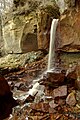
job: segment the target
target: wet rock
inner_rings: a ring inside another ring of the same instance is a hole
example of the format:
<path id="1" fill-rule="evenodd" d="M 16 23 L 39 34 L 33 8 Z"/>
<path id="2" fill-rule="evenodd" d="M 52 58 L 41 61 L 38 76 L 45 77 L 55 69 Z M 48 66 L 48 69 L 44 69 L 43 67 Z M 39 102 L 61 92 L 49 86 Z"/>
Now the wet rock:
<path id="1" fill-rule="evenodd" d="M 53 100 L 49 102 L 49 106 L 54 109 L 54 108 L 58 107 L 58 104 L 54 103 L 54 100 Z"/>
<path id="2" fill-rule="evenodd" d="M 25 99 L 23 103 L 26 104 L 24 103 L 29 103 L 34 101 L 35 97 L 35 96 L 28 95 L 26 99 Z"/>
<path id="3" fill-rule="evenodd" d="M 64 81 L 65 75 L 64 73 L 61 73 L 61 71 L 54 71 L 56 72 L 49 71 L 51 72 L 48 71 L 44 76 L 43 74 L 43 79 L 39 82 L 42 82 L 40 84 L 50 87 L 54 88 L 53 87 L 55 88 L 56 86 L 61 85 L 62 85 Z"/>
<path id="4" fill-rule="evenodd" d="M 63 97 L 67 96 L 67 87 L 68 86 L 65 85 L 61 86 L 53 90 L 53 96 L 54 98 L 59 97 Z"/>
<path id="5" fill-rule="evenodd" d="M 62 83 L 64 82 L 64 74 L 62 73 L 52 72 L 54 73 L 49 72 L 51 73 L 48 72 L 47 75 L 48 73 L 48 80 L 52 83 L 59 83 L 57 84 Z"/>
<path id="6" fill-rule="evenodd" d="M 19 90 L 23 90 L 24 92 L 27 88 L 25 83 L 23 82 L 20 82 L 16 83 L 14 87 L 18 89 Z"/>
<path id="7" fill-rule="evenodd" d="M 35 99 L 34 102 L 38 102 L 37 103 L 45 100 L 45 95 L 44 97 L 45 94 L 43 90 L 41 90 L 43 91 L 39 90 L 36 96 L 35 95 Z"/>
<path id="8" fill-rule="evenodd" d="M 28 92 L 28 96 L 25 101 L 26 102 L 30 102 L 34 100 L 35 102 L 39 102 L 44 99 L 45 99 L 44 96 L 44 88 L 45 88 L 42 84 L 41 86 L 38 82 L 34 84 L 32 88 L 32 90 L 31 88 Z"/>
<path id="9" fill-rule="evenodd" d="M 38 82 L 33 85 L 32 89 L 30 89 L 28 93 L 30 94 L 28 95 L 34 96 L 39 92 L 40 94 L 41 91 L 44 92 L 44 88 L 45 88 L 42 84 L 41 86 Z"/>
<path id="10" fill-rule="evenodd" d="M 26 87 L 25 83 L 21 83 L 19 87 L 19 90 L 26 91 L 27 89 L 27 85 Z"/>
<path id="11" fill-rule="evenodd" d="M 8 81 L 8 85 L 9 85 L 11 90 L 15 89 L 14 88 L 14 82 L 10 81 Z"/>
<path id="12" fill-rule="evenodd" d="M 39 103 L 33 103 L 30 105 L 30 109 L 31 108 L 34 110 L 46 112 L 49 112 L 49 105 L 50 104 L 41 102 Z"/>
<path id="13" fill-rule="evenodd" d="M 14 85 L 16 86 L 14 87 L 19 88 L 22 83 L 23 82 L 19 82 Z"/>
<path id="14" fill-rule="evenodd" d="M 54 99 L 53 98 L 52 96 L 44 96 L 45 100 L 45 101 L 49 102 Z"/>
<path id="15" fill-rule="evenodd" d="M 69 106 L 74 106 L 76 104 L 76 100 L 74 92 L 72 92 L 67 96 L 66 100 L 66 104 L 71 105 Z"/>
<path id="16" fill-rule="evenodd" d="M 32 88 L 33 89 L 30 89 L 28 93 L 30 94 L 28 95 L 34 96 L 38 93 L 39 87 L 39 83 L 38 82 L 34 84 Z"/>

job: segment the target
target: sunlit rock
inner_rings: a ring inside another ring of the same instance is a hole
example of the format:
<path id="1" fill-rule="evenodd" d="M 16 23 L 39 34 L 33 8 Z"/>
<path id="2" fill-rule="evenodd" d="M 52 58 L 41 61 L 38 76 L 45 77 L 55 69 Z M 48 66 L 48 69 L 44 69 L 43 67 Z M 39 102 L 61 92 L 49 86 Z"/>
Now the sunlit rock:
<path id="1" fill-rule="evenodd" d="M 39 103 L 33 103 L 29 106 L 34 110 L 45 112 L 49 112 L 49 105 L 50 104 L 41 102 Z"/>
<path id="2" fill-rule="evenodd" d="M 53 96 L 54 98 L 59 97 L 66 97 L 67 95 L 67 87 L 68 86 L 65 85 L 61 86 L 53 90 Z"/>
<path id="3" fill-rule="evenodd" d="M 66 99 L 66 103 L 71 106 L 74 106 L 76 104 L 76 100 L 74 92 L 73 92 L 69 94 Z"/>
<path id="4" fill-rule="evenodd" d="M 53 100 L 49 102 L 50 107 L 54 109 L 54 108 L 58 107 L 58 104 L 55 103 L 54 100 Z"/>
<path id="5" fill-rule="evenodd" d="M 33 50 L 44 49 L 48 49 L 49 43 L 49 38 L 50 32 L 49 34 L 50 29 L 50 25 L 52 20 L 52 17 L 57 18 L 59 17 L 59 11 L 57 6 L 54 1 L 46 1 L 45 8 L 44 7 L 44 1 L 37 1 L 33 0 L 29 1 L 25 1 L 19 0 L 21 1 L 16 1 L 14 0 L 13 3 L 14 3 L 12 8 L 6 12 L 4 12 L 3 17 L 3 23 L 2 21 L 3 31 L 2 29 L 3 33 L 4 45 L 4 49 L 6 53 L 17 53 L 28 52 Z M 47 19 L 43 19 L 43 17 L 45 12 L 45 18 Z M 47 23 L 48 21 L 48 25 L 47 27 Z M 44 40 L 43 38 L 44 36 Z M 44 22 L 41 22 L 42 21 Z M 42 45 L 43 44 L 45 45 Z"/>

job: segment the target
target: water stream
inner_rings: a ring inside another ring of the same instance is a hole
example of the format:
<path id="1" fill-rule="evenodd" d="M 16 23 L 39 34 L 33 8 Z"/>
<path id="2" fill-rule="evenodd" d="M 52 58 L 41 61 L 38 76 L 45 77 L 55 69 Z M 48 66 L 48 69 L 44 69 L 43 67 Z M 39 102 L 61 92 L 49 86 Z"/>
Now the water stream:
<path id="1" fill-rule="evenodd" d="M 54 69 L 55 67 L 54 68 L 55 60 L 55 43 L 56 31 L 58 23 L 58 19 L 53 19 L 51 27 L 50 36 L 50 45 L 49 52 L 48 63 L 48 67 L 46 72 L 44 73 L 46 73 Z M 28 92 L 29 95 L 34 96 L 35 96 L 35 95 L 38 91 L 39 94 L 43 94 L 44 88 L 44 87 L 39 84 L 37 80 L 39 80 L 40 82 L 41 79 L 42 78 L 38 79 L 35 81 L 35 84 L 34 82 L 33 80 L 34 85 L 33 83 L 33 86 Z M 42 76 L 43 78 L 43 75 Z"/>
<path id="2" fill-rule="evenodd" d="M 56 34 L 56 30 L 58 23 L 59 20 L 57 19 L 53 19 L 51 27 L 50 36 L 50 42 L 49 53 L 48 62 L 48 66 L 47 71 L 52 71 L 50 70 L 54 68 L 55 60 L 55 40 Z"/>

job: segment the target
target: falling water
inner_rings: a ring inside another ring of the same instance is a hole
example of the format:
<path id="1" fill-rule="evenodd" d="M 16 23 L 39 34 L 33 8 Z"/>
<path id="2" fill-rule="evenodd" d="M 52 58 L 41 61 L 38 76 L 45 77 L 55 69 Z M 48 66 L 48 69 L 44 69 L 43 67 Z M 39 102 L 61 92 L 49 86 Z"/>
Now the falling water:
<path id="1" fill-rule="evenodd" d="M 58 22 L 58 19 L 53 19 L 51 27 L 50 38 L 50 43 L 49 54 L 48 65 L 47 72 L 46 70 L 45 75 L 49 70 L 50 72 L 52 68 L 53 69 L 54 66 L 53 66 L 55 62 L 55 42 L 56 30 Z M 44 77 L 42 76 L 39 80 L 35 82 L 32 88 L 32 90 L 31 88 L 28 92 L 29 95 L 34 96 L 35 96 L 35 95 L 38 91 L 40 95 L 43 94 L 44 90 L 44 87 L 39 84 L 38 81 L 39 81 Z"/>
<path id="2" fill-rule="evenodd" d="M 50 36 L 50 44 L 49 53 L 48 62 L 48 66 L 47 71 L 51 71 L 52 68 L 53 70 L 54 65 L 53 67 L 55 60 L 55 42 L 56 30 L 58 22 L 58 19 L 53 19 L 51 27 Z"/>

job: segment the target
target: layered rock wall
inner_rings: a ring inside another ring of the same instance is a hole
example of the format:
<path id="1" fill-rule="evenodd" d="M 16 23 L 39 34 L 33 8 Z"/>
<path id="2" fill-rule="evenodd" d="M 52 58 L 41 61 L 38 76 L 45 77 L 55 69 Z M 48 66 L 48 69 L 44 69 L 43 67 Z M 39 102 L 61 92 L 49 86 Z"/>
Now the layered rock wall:
<path id="1" fill-rule="evenodd" d="M 80 14 L 80 3 L 78 0 L 76 3 L 76 7 L 70 7 L 67 11 L 66 10 L 62 16 L 61 14 L 61 18 L 60 21 L 61 19 L 60 24 L 60 30 L 62 42 L 62 47 L 63 51 L 70 52 L 79 52 L 80 50 L 80 28 L 79 30 L 80 24 L 80 16 L 79 18 Z"/>
<path id="2" fill-rule="evenodd" d="M 14 0 L 14 5 L 12 9 L 3 15 L 3 29 L 4 45 L 5 51 L 8 53 L 16 53 L 27 52 L 40 49 L 47 49 L 49 45 L 49 34 L 51 22 L 52 18 L 56 18 L 59 17 L 59 13 L 58 8 L 55 3 L 50 0 L 48 1 L 44 1 L 36 0 L 38 1 L 29 0 L 25 1 L 27 0 L 21 1 L 23 0 Z M 48 22 L 48 27 L 47 25 Z"/>
<path id="3" fill-rule="evenodd" d="M 14 0 L 14 4 L 12 9 L 4 14 L 3 17 L 3 29 L 4 47 L 6 52 L 9 53 L 16 53 L 27 52 L 40 49 L 44 49 L 48 50 L 49 46 L 50 34 L 51 23 L 53 18 L 60 18 L 60 32 L 59 34 L 62 42 L 61 43 L 61 49 L 62 51 L 71 52 L 79 52 L 80 50 L 80 28 L 79 30 L 80 22 L 79 24 L 80 18 L 80 8 L 79 4 L 80 4 L 79 0 L 66 0 L 60 1 L 62 0 L 54 1 L 49 0 L 45 1 L 35 0 L 36 1 L 30 0 Z M 60 10 L 61 14 L 59 12 Z M 64 2 L 64 7 L 63 5 Z M 62 13 L 61 11 L 62 8 Z"/>
<path id="4" fill-rule="evenodd" d="M 32 7 L 31 5 L 29 9 L 29 5 L 33 4 L 31 3 L 26 2 L 26 4 L 24 4 L 24 1 L 23 1 L 19 3 L 19 1 L 14 1 L 14 6 L 11 11 L 11 14 L 9 10 L 6 14 L 3 15 L 3 29 L 4 45 L 5 51 L 8 53 L 17 53 L 26 52 L 34 50 L 38 49 L 37 48 L 37 35 L 38 34 L 34 33 L 34 28 L 36 24 L 37 19 L 36 17 L 36 13 L 33 11 L 29 11 L 32 9 L 30 8 L 35 6 L 36 7 L 35 3 Z M 32 43 L 34 42 L 34 47 Z M 35 9 L 35 8 L 31 8 L 33 9 Z M 31 35 L 28 35 L 29 33 Z M 27 45 L 30 44 L 29 46 Z M 31 41 L 31 43 L 29 42 Z M 27 37 L 28 36 L 28 39 Z M 30 41 L 29 40 L 30 38 Z"/>

